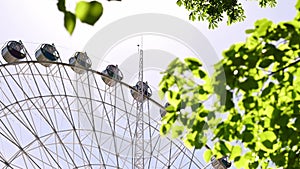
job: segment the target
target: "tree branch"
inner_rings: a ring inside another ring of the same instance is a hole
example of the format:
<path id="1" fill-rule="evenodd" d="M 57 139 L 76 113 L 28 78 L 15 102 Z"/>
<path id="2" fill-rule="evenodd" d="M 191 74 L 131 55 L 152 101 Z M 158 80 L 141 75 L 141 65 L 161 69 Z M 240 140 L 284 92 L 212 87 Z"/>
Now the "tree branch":
<path id="1" fill-rule="evenodd" d="M 270 73 L 269 76 L 273 75 L 277 73 L 286 69 L 287 68 L 297 64 L 299 61 L 300 63 L 300 59 L 298 60 L 297 60 L 294 62 L 290 64 L 275 71 Z"/>

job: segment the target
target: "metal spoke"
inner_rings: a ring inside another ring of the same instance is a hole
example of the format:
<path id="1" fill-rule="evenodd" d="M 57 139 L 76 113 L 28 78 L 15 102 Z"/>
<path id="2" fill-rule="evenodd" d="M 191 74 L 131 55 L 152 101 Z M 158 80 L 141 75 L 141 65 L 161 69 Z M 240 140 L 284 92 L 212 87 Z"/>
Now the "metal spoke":
<path id="1" fill-rule="evenodd" d="M 181 141 L 165 137 L 161 137 L 159 129 L 161 124 L 159 110 L 165 108 L 147 96 L 143 104 L 133 99 L 130 95 L 130 90 L 137 90 L 120 80 L 113 86 L 108 86 L 102 81 L 102 77 L 112 78 L 103 73 L 88 69 L 84 74 L 77 74 L 72 70 L 71 65 L 54 61 L 50 67 L 43 67 L 40 62 L 29 60 L 15 63 L 0 64 L 0 168 L 126 168 L 130 169 L 135 168 L 200 168 L 205 167 L 197 157 L 197 150 L 188 150 Z M 11 147 L 11 152 L 7 151 Z"/>

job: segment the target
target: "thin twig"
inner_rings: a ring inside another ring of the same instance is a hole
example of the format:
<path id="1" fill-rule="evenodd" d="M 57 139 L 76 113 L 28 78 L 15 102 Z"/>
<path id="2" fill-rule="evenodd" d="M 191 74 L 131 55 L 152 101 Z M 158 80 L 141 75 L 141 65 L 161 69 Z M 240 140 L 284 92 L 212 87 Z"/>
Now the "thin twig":
<path id="1" fill-rule="evenodd" d="M 297 60 L 294 62 L 290 64 L 275 71 L 270 73 L 269 76 L 273 75 L 281 71 L 283 71 L 283 70 L 296 64 L 299 62 L 300 62 L 300 58 L 299 60 Z"/>

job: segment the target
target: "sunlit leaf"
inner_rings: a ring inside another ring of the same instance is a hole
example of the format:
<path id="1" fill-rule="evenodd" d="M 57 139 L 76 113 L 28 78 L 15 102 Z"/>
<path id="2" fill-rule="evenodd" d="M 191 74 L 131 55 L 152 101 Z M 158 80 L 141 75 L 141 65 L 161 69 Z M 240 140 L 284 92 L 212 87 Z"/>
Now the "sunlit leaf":
<path id="1" fill-rule="evenodd" d="M 295 6 L 299 11 L 300 8 L 300 1 L 298 0 L 297 1 L 297 2 Z"/>
<path id="2" fill-rule="evenodd" d="M 236 158 L 237 157 L 241 156 L 242 150 L 242 148 L 240 146 L 236 145 L 237 146 L 233 146 L 231 152 L 230 159 L 232 160 Z"/>
<path id="3" fill-rule="evenodd" d="M 272 141 L 276 140 L 277 137 L 273 131 L 267 131 L 260 133 L 260 137 L 262 141 L 263 141 L 267 140 Z"/>
<path id="4" fill-rule="evenodd" d="M 85 2 L 87 1 L 79 1 L 81 2 L 77 2 L 75 11 L 76 17 L 78 17 L 79 18 L 81 22 L 86 23 L 90 25 L 94 25 L 102 15 L 103 11 L 103 8 L 101 3 L 97 1 Z"/>
<path id="5" fill-rule="evenodd" d="M 258 36 L 262 36 L 266 35 L 267 31 L 267 30 L 272 23 L 273 22 L 265 18 L 260 20 L 259 20 L 255 22 L 255 27 L 256 25 L 257 29 L 255 32 L 256 35 Z"/>
<path id="6" fill-rule="evenodd" d="M 209 149 L 208 149 L 204 152 L 204 156 L 203 154 L 204 158 L 204 160 L 207 162 L 209 162 L 210 158 L 211 160 L 212 155 L 213 155 L 211 150 Z"/>

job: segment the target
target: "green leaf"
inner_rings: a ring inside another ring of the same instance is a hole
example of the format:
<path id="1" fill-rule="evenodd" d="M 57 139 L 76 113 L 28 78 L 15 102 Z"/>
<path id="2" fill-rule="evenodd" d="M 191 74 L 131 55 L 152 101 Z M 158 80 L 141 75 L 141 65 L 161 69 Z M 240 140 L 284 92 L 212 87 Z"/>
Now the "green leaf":
<path id="1" fill-rule="evenodd" d="M 240 146 L 236 145 L 237 146 L 233 146 L 231 151 L 230 158 L 232 160 L 236 158 L 237 157 L 241 156 L 242 150 L 242 148 Z"/>
<path id="2" fill-rule="evenodd" d="M 87 2 L 85 1 L 81 1 L 76 4 L 75 15 L 79 18 L 81 22 L 86 23 L 90 25 L 94 25 L 102 15 L 103 11 L 103 7 L 101 3 L 96 1 Z"/>
<path id="3" fill-rule="evenodd" d="M 246 168 L 244 167 L 248 164 L 248 160 L 243 156 L 239 157 L 241 158 L 236 158 L 234 164 L 237 168 Z"/>
<path id="4" fill-rule="evenodd" d="M 57 5 L 58 10 L 62 12 L 66 12 L 65 1 L 66 0 L 58 0 Z"/>
<path id="5" fill-rule="evenodd" d="M 163 122 L 167 123 L 172 124 L 175 122 L 178 116 L 176 112 L 168 112 L 163 118 Z"/>
<path id="6" fill-rule="evenodd" d="M 160 129 L 160 133 L 161 135 L 165 135 L 170 131 L 171 127 L 171 125 L 169 124 L 163 124 Z"/>
<path id="7" fill-rule="evenodd" d="M 268 140 L 272 142 L 272 141 L 276 140 L 277 137 L 273 131 L 266 131 L 262 133 L 261 132 L 260 137 L 262 141 Z"/>
<path id="8" fill-rule="evenodd" d="M 208 74 L 200 69 L 198 70 L 193 70 L 192 72 L 195 77 L 203 79 L 203 77 L 204 79 L 207 75 Z"/>
<path id="9" fill-rule="evenodd" d="M 187 147 L 190 148 L 194 146 L 195 141 L 197 134 L 197 132 L 193 132 L 195 133 L 189 133 L 187 134 L 185 139 L 184 142 Z"/>
<path id="10" fill-rule="evenodd" d="M 180 126 L 176 125 L 178 126 L 173 126 L 172 129 L 172 138 L 176 138 L 180 136 L 183 132 L 184 130 L 184 126 Z"/>
<path id="11" fill-rule="evenodd" d="M 220 147 L 222 154 L 225 154 L 230 153 L 230 150 L 232 147 L 229 143 L 221 141 L 218 143 L 220 143 Z"/>
<path id="12" fill-rule="evenodd" d="M 241 120 L 241 115 L 240 114 L 236 114 L 233 116 L 232 117 L 230 121 L 235 122 L 236 122 L 240 120 Z"/>
<path id="13" fill-rule="evenodd" d="M 261 36 L 262 36 L 266 35 L 268 28 L 272 25 L 272 21 L 269 20 L 265 18 L 260 20 L 259 20 L 255 22 L 255 25 L 257 28 L 255 32 L 256 35 L 260 37 Z"/>
<path id="14" fill-rule="evenodd" d="M 76 17 L 73 13 L 69 12 L 65 12 L 64 15 L 64 25 L 67 30 L 71 36 L 72 32 L 73 33 L 76 23 Z"/>
<path id="15" fill-rule="evenodd" d="M 277 124 L 278 124 L 283 127 L 284 127 L 288 124 L 290 117 L 287 115 L 285 114 L 283 115 L 278 119 Z"/>
<path id="16" fill-rule="evenodd" d="M 274 86 L 274 83 L 272 82 L 271 81 L 267 88 L 264 89 L 261 95 L 261 97 L 267 96 L 271 91 L 271 90 Z"/>
<path id="17" fill-rule="evenodd" d="M 183 5 L 182 4 L 182 1 L 180 0 L 179 0 L 175 3 L 179 6 Z"/>
<path id="18" fill-rule="evenodd" d="M 201 65 L 202 67 L 202 64 L 198 58 L 196 58 L 192 57 L 194 58 L 190 57 L 189 58 L 185 58 L 184 60 L 188 66 L 192 66 L 196 68 L 200 67 Z"/>
<path id="19" fill-rule="evenodd" d="M 248 29 L 244 32 L 247 34 L 250 34 L 254 32 L 256 30 L 252 29 Z"/>
<path id="20" fill-rule="evenodd" d="M 258 88 L 258 84 L 256 80 L 252 77 L 247 78 L 244 82 L 243 81 L 240 85 L 240 88 L 245 91 L 251 90 L 252 89 L 256 89 Z"/>
<path id="21" fill-rule="evenodd" d="M 300 129 L 300 118 L 296 118 L 298 119 L 294 122 L 294 126 L 299 129 Z"/>
<path id="22" fill-rule="evenodd" d="M 273 143 L 271 141 L 267 140 L 263 141 L 262 143 L 265 147 L 269 149 L 273 149 Z"/>
<path id="23" fill-rule="evenodd" d="M 273 60 L 269 59 L 264 59 L 264 60 L 260 62 L 259 67 L 263 68 L 267 68 L 269 66 L 273 63 Z"/>
<path id="24" fill-rule="evenodd" d="M 251 142 L 252 141 L 254 137 L 253 133 L 248 131 L 244 131 L 242 134 L 242 141 L 245 142 Z"/>
<path id="25" fill-rule="evenodd" d="M 224 95 L 221 95 L 220 99 L 221 103 L 221 105 L 225 105 L 225 110 L 228 110 L 234 107 L 234 104 L 232 100 L 232 96 L 233 96 L 231 92 L 227 90 L 226 93 L 226 95 L 222 94 Z"/>
<path id="26" fill-rule="evenodd" d="M 213 155 L 211 150 L 209 149 L 208 149 L 204 152 L 204 156 L 203 154 L 204 158 L 204 160 L 207 162 L 209 162 L 212 156 Z"/>
<path id="27" fill-rule="evenodd" d="M 172 91 L 170 89 L 167 93 L 167 99 L 171 106 L 172 105 L 175 109 L 176 110 L 180 108 L 182 108 L 181 105 L 181 100 L 180 93 L 176 91 Z"/>
<path id="28" fill-rule="evenodd" d="M 300 10 L 300 0 L 297 0 L 297 2 L 295 6 L 296 9 Z"/>
<path id="29" fill-rule="evenodd" d="M 253 163 L 252 163 L 249 165 L 251 169 L 252 168 L 258 168 L 259 163 L 257 161 Z"/>
<path id="30" fill-rule="evenodd" d="M 208 112 L 202 112 L 198 115 L 201 117 L 202 117 L 202 118 L 207 116 L 208 114 Z"/>

